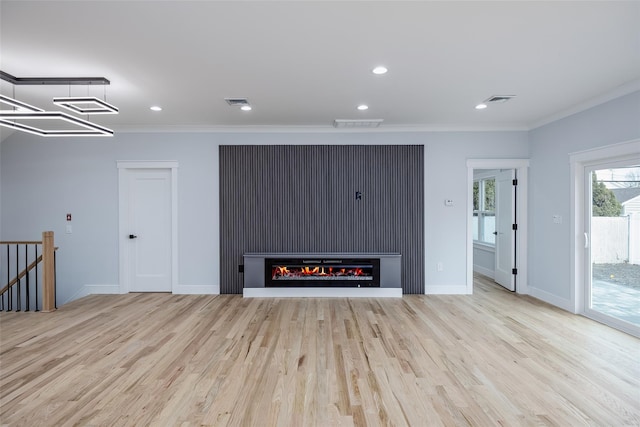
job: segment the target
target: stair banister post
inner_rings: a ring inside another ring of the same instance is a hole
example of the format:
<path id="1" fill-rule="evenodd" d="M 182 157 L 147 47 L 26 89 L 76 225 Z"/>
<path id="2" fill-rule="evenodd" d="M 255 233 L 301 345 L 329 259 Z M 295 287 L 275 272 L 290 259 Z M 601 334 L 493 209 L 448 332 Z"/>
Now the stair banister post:
<path id="1" fill-rule="evenodd" d="M 54 231 L 44 231 L 42 237 L 43 288 L 42 312 L 50 312 L 55 310 L 55 283 L 54 236 Z"/>

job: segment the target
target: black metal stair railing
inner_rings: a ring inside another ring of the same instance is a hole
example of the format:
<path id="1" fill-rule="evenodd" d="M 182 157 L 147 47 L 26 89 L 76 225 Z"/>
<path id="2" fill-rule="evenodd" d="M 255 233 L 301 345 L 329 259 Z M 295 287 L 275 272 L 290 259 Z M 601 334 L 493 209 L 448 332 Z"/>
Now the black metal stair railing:
<path id="1" fill-rule="evenodd" d="M 0 242 L 0 287 L 0 311 L 38 311 L 42 308 L 44 293 L 42 289 L 43 268 L 42 264 L 43 256 L 42 241 L 20 241 L 18 242 Z M 54 284 L 55 282 L 55 249 L 53 258 Z M 54 308 L 56 306 L 55 301 L 55 283 L 53 289 Z"/>

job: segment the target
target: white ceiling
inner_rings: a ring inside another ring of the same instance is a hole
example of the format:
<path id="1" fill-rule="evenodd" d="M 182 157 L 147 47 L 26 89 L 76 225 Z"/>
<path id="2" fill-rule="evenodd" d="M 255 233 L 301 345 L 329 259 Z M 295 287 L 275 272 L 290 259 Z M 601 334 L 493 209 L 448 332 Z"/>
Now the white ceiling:
<path id="1" fill-rule="evenodd" d="M 440 1 L 58 1 L 0 0 L 0 70 L 18 77 L 107 77 L 111 86 L 15 86 L 1 81 L 0 92 L 47 110 L 55 110 L 51 97 L 97 95 L 120 108 L 118 116 L 91 116 L 94 121 L 118 131 L 136 130 L 299 129 L 332 129 L 333 119 L 385 119 L 379 130 L 430 129 L 528 129 L 584 107 L 640 88 L 640 1 L 532 1 L 466 2 Z M 491 95 L 518 95 L 514 100 L 479 111 L 473 107 Z M 247 97 L 254 110 L 245 113 L 226 104 L 224 97 Z M 385 76 L 375 76 L 370 70 L 381 63 L 390 69 Z M 160 114 L 148 110 L 154 104 L 164 107 Z M 355 109 L 361 102 L 370 105 L 364 113 Z"/>

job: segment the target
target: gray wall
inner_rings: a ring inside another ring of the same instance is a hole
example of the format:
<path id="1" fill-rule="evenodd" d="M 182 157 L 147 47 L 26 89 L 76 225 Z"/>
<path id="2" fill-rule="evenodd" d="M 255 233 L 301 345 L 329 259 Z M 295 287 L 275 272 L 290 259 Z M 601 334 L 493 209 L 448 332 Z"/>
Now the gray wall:
<path id="1" fill-rule="evenodd" d="M 220 285 L 218 179 L 218 150 L 220 145 L 424 145 L 425 208 L 424 213 L 424 284 L 426 293 L 456 293 L 466 286 L 467 158 L 531 158 L 529 198 L 529 288 L 534 295 L 561 306 L 570 296 L 570 186 L 569 153 L 640 138 L 640 92 L 636 92 L 528 132 L 343 132 L 145 133 L 117 133 L 114 138 L 76 138 L 47 139 L 16 132 L 0 142 L 0 239 L 38 239 L 44 230 L 55 230 L 58 247 L 58 280 L 61 303 L 82 295 L 83 287 L 92 284 L 118 285 L 118 229 L 117 160 L 177 160 L 180 164 L 178 174 L 179 282 L 186 286 L 198 287 L 207 292 L 217 292 Z M 64 235 L 66 212 L 74 213 L 74 234 Z M 553 224 L 553 214 L 563 215 L 563 224 Z M 444 207 L 443 199 L 454 199 L 454 207 Z M 436 271 L 437 262 L 442 262 L 444 271 Z"/>
<path id="2" fill-rule="evenodd" d="M 244 146 L 220 146 L 221 293 L 242 293 L 243 277 L 238 271 L 238 265 L 243 263 L 243 254 L 249 252 L 329 252 L 400 253 L 402 257 L 402 285 L 404 293 L 424 293 L 424 209 L 423 146 L 344 145 L 340 146 L 319 145 L 309 146 Z M 361 192 L 361 200 L 356 200 L 355 193 Z"/>
<path id="3" fill-rule="evenodd" d="M 179 161 L 178 176 L 179 281 L 181 285 L 200 288 L 205 292 L 213 292 L 217 281 L 214 260 L 217 256 L 213 223 L 217 213 L 214 203 L 217 172 L 213 166 L 217 161 L 218 149 L 209 139 L 197 134 L 121 134 L 113 138 L 43 138 L 17 132 L 2 142 L 2 165 L 0 179 L 0 192 L 2 204 L 1 240 L 20 239 L 39 240 L 43 230 L 55 231 L 57 269 L 58 301 L 62 303 L 86 294 L 86 287 L 96 288 L 101 292 L 117 289 L 119 283 L 118 232 L 118 173 L 116 165 L 117 160 L 175 160 Z M 66 213 L 72 213 L 73 234 L 65 234 Z"/>
<path id="4" fill-rule="evenodd" d="M 473 252 L 473 268 L 475 272 L 479 273 L 491 278 L 495 278 L 495 249 L 490 247 L 484 247 L 480 245 L 474 245 Z"/>
<path id="5" fill-rule="evenodd" d="M 103 291 L 118 287 L 118 203 L 117 160 L 178 160 L 178 216 L 179 286 L 194 292 L 215 293 L 220 289 L 219 214 L 218 194 L 219 178 L 219 145 L 418 145 L 424 147 L 424 285 L 426 293 L 460 293 L 466 289 L 467 158 L 524 158 L 528 156 L 527 132 L 512 131 L 496 132 L 339 132 L 331 130 L 326 132 L 148 133 L 118 133 L 112 138 L 44 138 L 17 132 L 4 139 L 1 144 L 0 192 L 1 204 L 0 239 L 39 239 L 43 230 L 54 230 L 59 248 L 58 259 L 59 302 L 63 303 L 96 290 Z M 65 234 L 65 213 L 73 213 L 73 235 Z M 444 199 L 454 199 L 454 207 L 445 207 Z M 444 271 L 436 271 L 437 262 L 442 262 Z"/>
<path id="6" fill-rule="evenodd" d="M 529 207 L 530 211 L 529 248 L 529 287 L 532 294 L 560 306 L 571 307 L 571 271 L 570 246 L 573 238 L 570 232 L 571 214 L 570 186 L 571 180 L 570 171 L 569 154 L 575 152 L 632 140 L 640 138 L 640 92 L 635 92 L 541 127 L 530 132 L 530 178 Z M 553 217 L 556 213 L 564 219 L 559 225 L 553 222 Z"/>

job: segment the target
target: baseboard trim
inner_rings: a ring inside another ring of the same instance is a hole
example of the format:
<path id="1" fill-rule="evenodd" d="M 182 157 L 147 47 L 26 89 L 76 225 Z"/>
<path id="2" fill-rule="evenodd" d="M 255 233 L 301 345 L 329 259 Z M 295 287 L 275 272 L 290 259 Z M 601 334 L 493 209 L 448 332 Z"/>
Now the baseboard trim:
<path id="1" fill-rule="evenodd" d="M 552 305 L 572 313 L 575 313 L 574 309 L 573 304 L 570 300 L 562 298 L 543 290 L 533 287 L 529 286 L 527 290 L 528 295 Z"/>
<path id="2" fill-rule="evenodd" d="M 97 294 L 120 294 L 120 286 L 111 284 L 85 284 L 74 294 L 66 301 L 62 304 L 66 304 L 77 299 L 82 298 L 86 296 Z"/>
<path id="3" fill-rule="evenodd" d="M 243 298 L 269 297 L 284 298 L 289 297 L 298 298 L 302 297 L 321 298 L 345 297 L 349 298 L 366 297 L 372 298 L 387 297 L 393 297 L 402 298 L 402 288 L 243 288 Z"/>
<path id="4" fill-rule="evenodd" d="M 473 267 L 473 271 L 477 273 L 481 274 L 492 279 L 495 279 L 495 271 L 478 265 L 474 265 Z"/>
<path id="5" fill-rule="evenodd" d="M 219 294 L 219 288 L 215 286 L 211 285 L 178 285 L 173 288 L 172 293 L 175 294 L 203 295 L 212 295 Z"/>
<path id="6" fill-rule="evenodd" d="M 433 286 L 425 286 L 425 294 L 438 295 L 466 295 L 471 294 L 470 290 L 468 289 L 466 285 L 437 285 Z"/>

